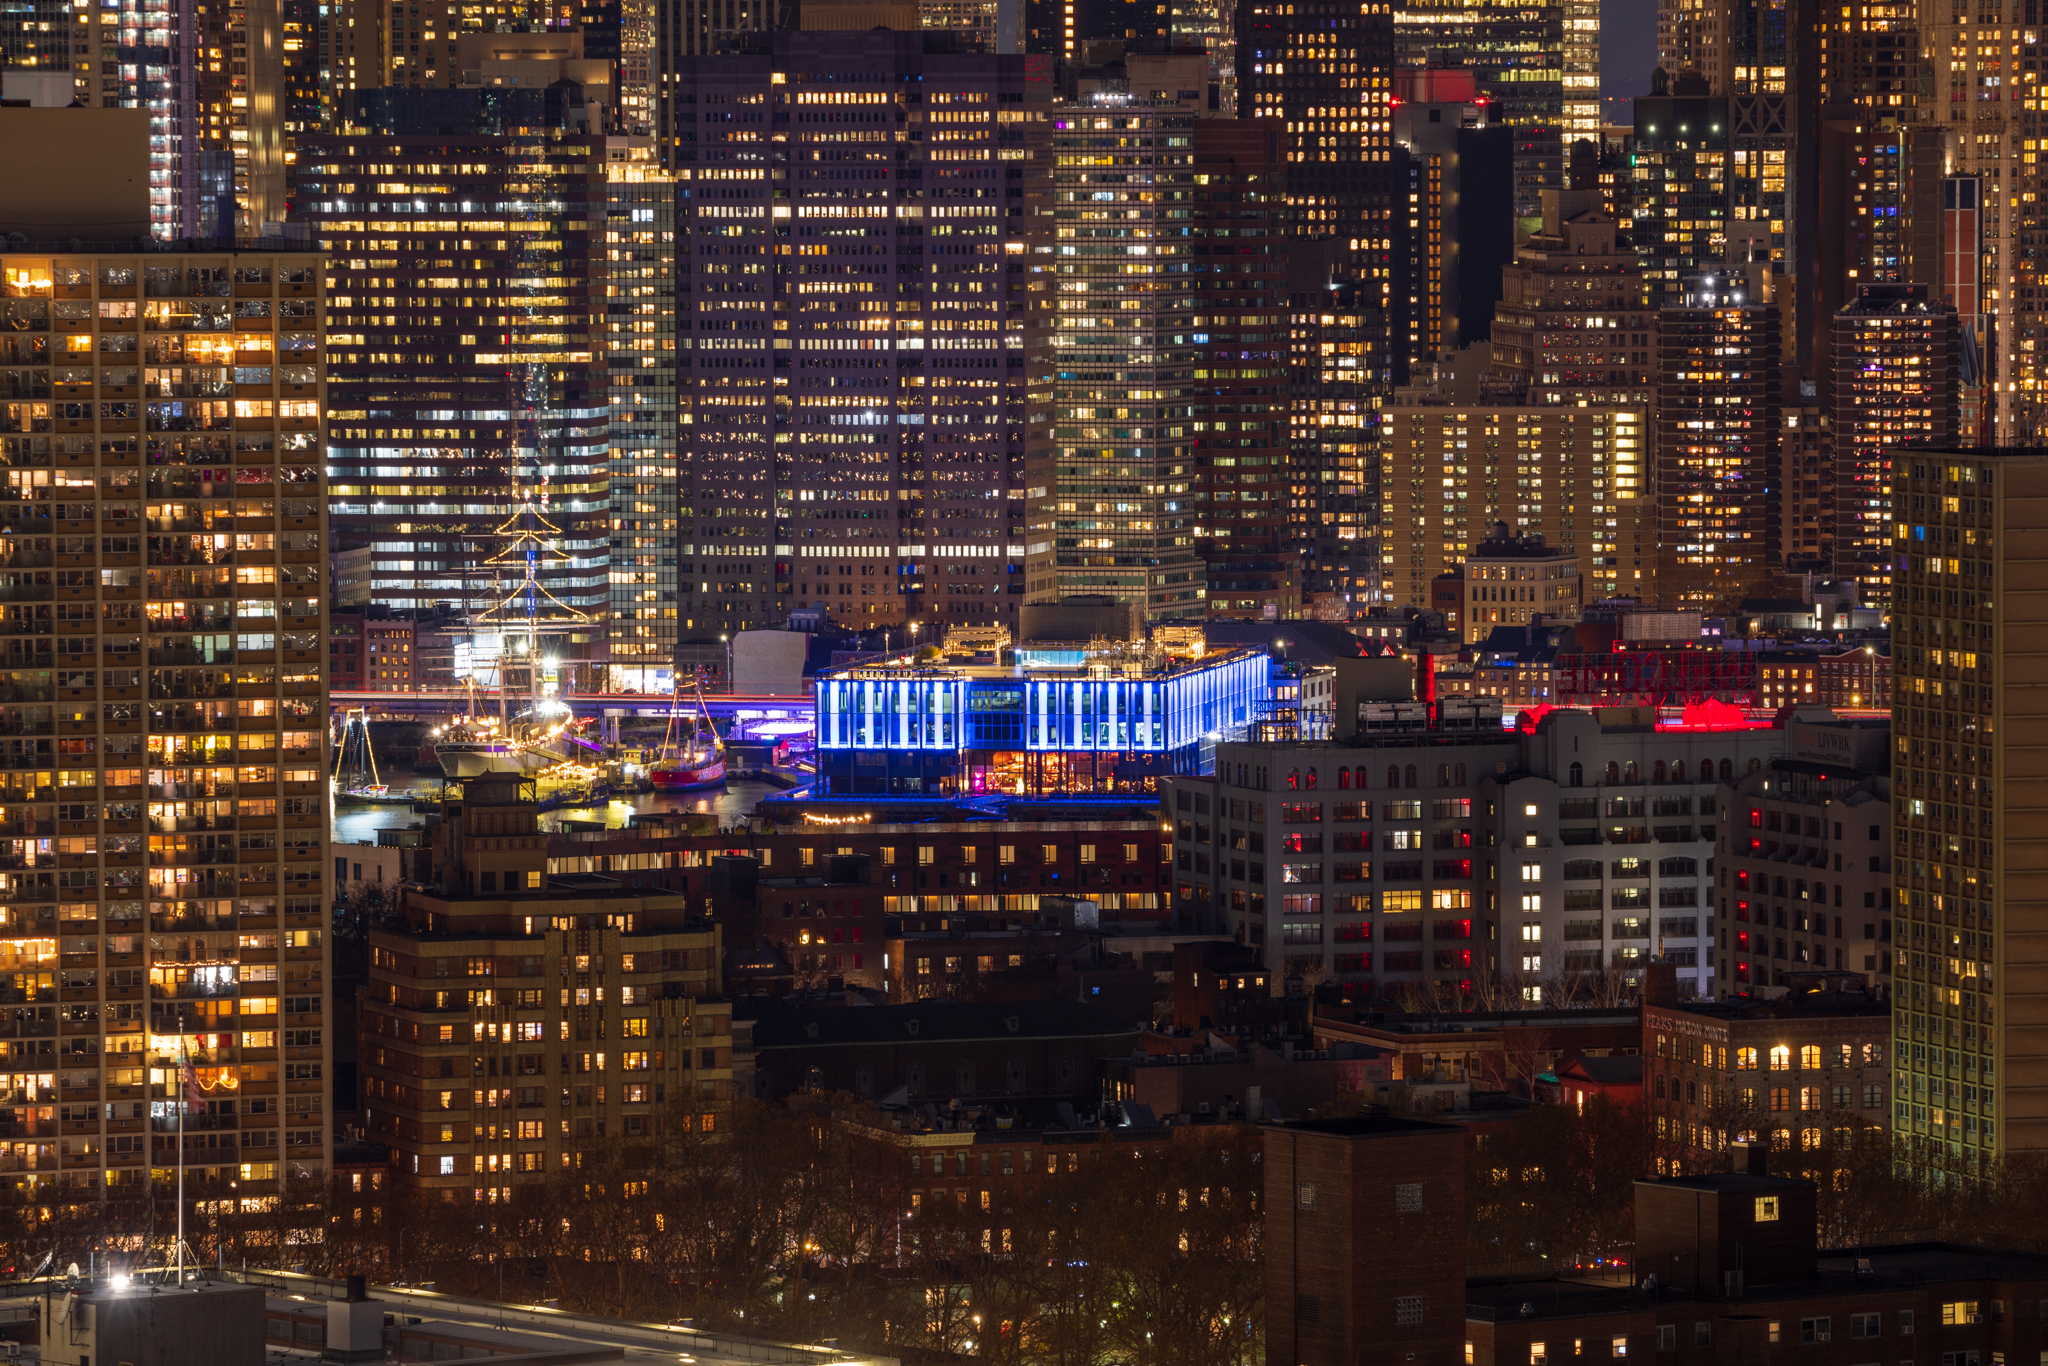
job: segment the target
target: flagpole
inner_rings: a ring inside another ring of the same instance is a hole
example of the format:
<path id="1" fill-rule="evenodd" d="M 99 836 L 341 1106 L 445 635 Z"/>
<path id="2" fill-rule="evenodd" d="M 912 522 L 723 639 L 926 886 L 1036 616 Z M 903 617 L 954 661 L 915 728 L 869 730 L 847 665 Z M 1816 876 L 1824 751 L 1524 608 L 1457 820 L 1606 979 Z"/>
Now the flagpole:
<path id="1" fill-rule="evenodd" d="M 179 1037 L 179 1065 L 174 1089 L 177 1099 L 177 1140 L 178 1144 L 176 1246 L 174 1254 L 176 1271 L 176 1285 L 182 1289 L 182 1257 L 185 1244 L 184 1235 L 184 1182 L 185 1154 L 183 1144 L 184 1120 L 187 1103 L 185 1094 L 186 1080 L 186 1045 L 181 1011 L 178 1017 Z"/>

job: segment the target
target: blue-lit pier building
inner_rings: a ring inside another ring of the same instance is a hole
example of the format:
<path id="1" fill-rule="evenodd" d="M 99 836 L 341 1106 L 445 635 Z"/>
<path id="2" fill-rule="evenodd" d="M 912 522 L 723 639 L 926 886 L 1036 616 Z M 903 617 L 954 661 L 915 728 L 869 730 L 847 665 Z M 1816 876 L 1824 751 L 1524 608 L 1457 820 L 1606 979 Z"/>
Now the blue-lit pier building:
<path id="1" fill-rule="evenodd" d="M 1012 665 L 914 664 L 848 667 L 820 675 L 815 684 L 818 796 L 1130 794 L 1152 792 L 1160 775 L 1208 772 L 1217 740 L 1254 722 L 1271 695 L 1270 660 L 1262 650 L 1234 650 L 1149 666 L 1091 664 L 1080 654 L 1020 652 L 1021 662 Z"/>

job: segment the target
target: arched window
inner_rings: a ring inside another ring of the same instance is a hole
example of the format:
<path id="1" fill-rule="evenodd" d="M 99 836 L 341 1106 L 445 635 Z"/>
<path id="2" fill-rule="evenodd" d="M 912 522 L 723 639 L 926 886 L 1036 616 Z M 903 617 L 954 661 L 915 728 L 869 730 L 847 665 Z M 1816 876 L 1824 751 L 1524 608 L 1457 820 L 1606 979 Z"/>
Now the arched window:
<path id="1" fill-rule="evenodd" d="M 1461 763 L 1456 765 L 1455 770 L 1455 784 L 1461 787 L 1467 785 L 1467 768 L 1465 764 Z"/>
<path id="2" fill-rule="evenodd" d="M 1299 769 L 1291 769 L 1287 777 L 1287 785 L 1290 790 L 1297 790 L 1299 786 Z"/>
<path id="3" fill-rule="evenodd" d="M 1362 791 L 1369 786 L 1369 769 L 1365 764 L 1359 764 L 1356 769 L 1355 786 Z"/>
<path id="4" fill-rule="evenodd" d="M 1340 766 L 1337 771 L 1337 785 L 1340 790 L 1348 790 L 1351 785 L 1351 775 L 1348 767 Z"/>
<path id="5" fill-rule="evenodd" d="M 1615 761 L 1609 761 L 1605 768 L 1604 781 L 1606 785 L 1618 785 L 1620 781 L 1620 767 Z"/>
<path id="6" fill-rule="evenodd" d="M 1317 769 L 1311 766 L 1307 771 L 1306 776 L 1306 788 L 1309 790 L 1315 790 L 1317 786 Z"/>
<path id="7" fill-rule="evenodd" d="M 1584 772 L 1582 763 L 1575 762 L 1570 765 L 1569 772 L 1568 785 L 1574 788 L 1583 787 Z"/>
<path id="8" fill-rule="evenodd" d="M 1653 767 L 1652 774 L 1652 783 L 1662 784 L 1666 781 L 1667 775 L 1666 764 L 1662 761 L 1656 761 Z"/>
<path id="9" fill-rule="evenodd" d="M 1731 760 L 1724 758 L 1719 765 L 1719 777 L 1721 781 L 1732 781 L 1734 776 Z"/>
<path id="10" fill-rule="evenodd" d="M 1624 783 L 1630 785 L 1637 784 L 1640 780 L 1637 764 L 1634 760 L 1626 761 L 1624 769 Z"/>
<path id="11" fill-rule="evenodd" d="M 1397 767 L 1390 765 L 1387 771 L 1387 779 L 1386 786 L 1390 789 L 1398 789 L 1400 785 L 1399 771 Z"/>
<path id="12" fill-rule="evenodd" d="M 1404 785 L 1410 789 L 1418 787 L 1418 774 L 1416 766 L 1411 764 L 1406 766 L 1404 775 L 1405 781 Z"/>
<path id="13" fill-rule="evenodd" d="M 1684 760 L 1677 760 L 1672 763 L 1671 770 L 1671 781 L 1675 783 L 1682 783 L 1686 781 L 1685 775 L 1686 767 Z"/>
<path id="14" fill-rule="evenodd" d="M 1449 786 L 1451 779 L 1451 771 L 1448 764 L 1439 764 L 1437 778 L 1437 786 L 1442 787 Z"/>

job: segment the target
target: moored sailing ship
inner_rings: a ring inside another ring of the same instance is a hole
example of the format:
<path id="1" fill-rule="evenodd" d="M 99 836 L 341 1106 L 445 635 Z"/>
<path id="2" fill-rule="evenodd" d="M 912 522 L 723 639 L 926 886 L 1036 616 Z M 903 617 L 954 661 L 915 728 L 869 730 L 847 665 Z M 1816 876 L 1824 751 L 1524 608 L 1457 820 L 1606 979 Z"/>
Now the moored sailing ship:
<path id="1" fill-rule="evenodd" d="M 553 660 L 543 661 L 540 646 L 543 631 L 588 625 L 588 617 L 554 598 L 538 581 L 538 567 L 551 555 L 546 538 L 560 532 L 537 511 L 529 495 L 520 512 L 498 529 L 510 543 L 487 563 L 523 566 L 522 583 L 475 620 L 484 629 L 473 636 L 469 648 L 473 655 L 479 643 L 491 644 L 498 680 L 499 716 L 478 715 L 472 694 L 470 714 L 450 724 L 435 741 L 435 754 L 445 776 L 457 780 L 492 774 L 535 775 L 565 763 L 597 764 L 603 757 L 603 746 L 579 733 L 583 724 L 552 688 Z M 522 710 L 512 715 L 506 669 L 509 648 L 522 634 L 531 694 Z M 541 612 L 543 599 L 551 606 L 544 624 Z"/>
<path id="2" fill-rule="evenodd" d="M 650 769 L 649 778 L 656 791 L 686 791 L 723 785 L 726 778 L 726 767 L 723 747 L 704 705 L 700 683 L 697 693 L 695 713 L 685 721 L 680 710 L 680 684 L 661 749 Z"/>

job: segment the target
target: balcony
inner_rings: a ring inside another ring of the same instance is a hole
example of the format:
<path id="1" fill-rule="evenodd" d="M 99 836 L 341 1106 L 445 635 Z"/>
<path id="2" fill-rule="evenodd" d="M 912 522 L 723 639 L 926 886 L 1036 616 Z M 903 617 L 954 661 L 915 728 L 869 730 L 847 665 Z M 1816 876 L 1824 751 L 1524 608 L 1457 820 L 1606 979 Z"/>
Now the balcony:
<path id="1" fill-rule="evenodd" d="M 149 818 L 149 828 L 152 833 L 161 834 L 219 831 L 231 831 L 236 829 L 236 820 L 234 816 L 193 815 L 177 817 L 153 816 Z"/>

